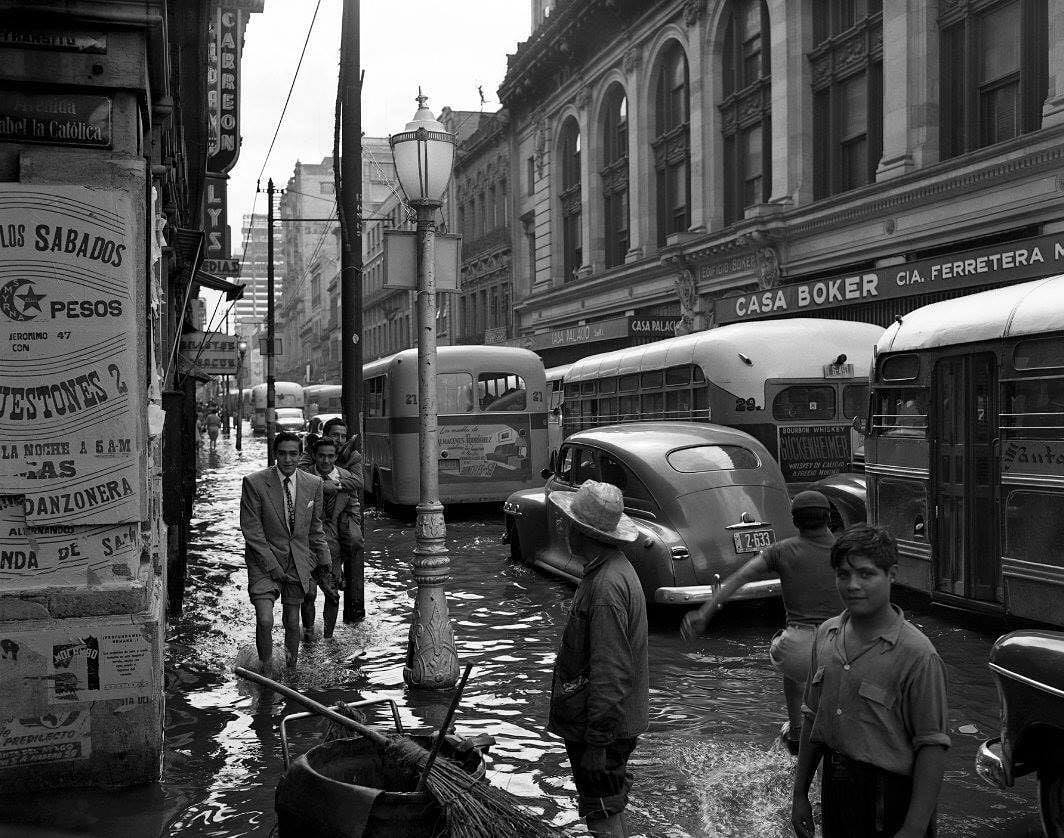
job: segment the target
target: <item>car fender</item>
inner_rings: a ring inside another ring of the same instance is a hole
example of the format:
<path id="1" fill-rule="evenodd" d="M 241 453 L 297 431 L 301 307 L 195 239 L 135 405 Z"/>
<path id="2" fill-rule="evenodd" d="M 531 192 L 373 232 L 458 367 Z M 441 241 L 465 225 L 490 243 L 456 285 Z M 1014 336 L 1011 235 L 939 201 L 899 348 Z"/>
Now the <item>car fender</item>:
<path id="1" fill-rule="evenodd" d="M 506 522 L 505 538 L 508 542 L 515 532 L 519 538 L 523 559 L 529 563 L 533 563 L 537 555 L 545 549 L 549 538 L 546 494 L 543 488 L 520 490 L 511 494 L 504 504 L 504 511 Z"/>
<path id="2" fill-rule="evenodd" d="M 811 484 L 806 488 L 823 493 L 834 507 L 839 516 L 844 527 L 867 522 L 867 482 L 864 474 L 845 472 L 826 477 Z"/>

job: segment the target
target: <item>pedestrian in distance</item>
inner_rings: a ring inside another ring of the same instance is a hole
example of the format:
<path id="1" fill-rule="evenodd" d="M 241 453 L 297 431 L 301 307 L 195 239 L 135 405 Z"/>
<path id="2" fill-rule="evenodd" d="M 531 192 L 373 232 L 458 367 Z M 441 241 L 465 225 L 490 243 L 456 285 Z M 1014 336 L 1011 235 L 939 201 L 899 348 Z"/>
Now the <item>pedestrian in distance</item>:
<path id="1" fill-rule="evenodd" d="M 249 475 L 243 479 L 240 513 L 240 523 L 245 542 L 245 557 L 248 573 L 248 593 L 256 612 L 256 643 L 259 660 L 264 670 L 272 664 L 272 635 L 275 601 L 281 597 L 287 667 L 296 667 L 300 638 L 300 610 L 306 594 L 316 581 L 330 594 L 332 561 L 322 525 L 323 497 L 322 479 L 297 469 L 300 452 L 299 438 L 294 434 L 282 431 L 274 439 L 276 465 Z"/>
<path id="2" fill-rule="evenodd" d="M 639 531 L 623 511 L 623 496 L 615 485 L 588 480 L 575 491 L 551 491 L 550 500 L 569 521 L 569 546 L 574 557 L 583 561 L 584 575 L 576 588 L 554 667 L 548 730 L 563 737 L 578 794 L 578 810 L 593 835 L 626 836 L 624 813 L 633 779 L 626 766 L 640 734 L 648 728 L 649 678 L 647 650 L 648 630 L 644 592 L 634 569 L 619 547 L 636 541 Z"/>
<path id="3" fill-rule="evenodd" d="M 803 707 L 804 718 L 792 800 L 792 825 L 798 838 L 814 838 L 814 826 L 808 791 L 817 768 L 822 763 L 822 835 L 826 838 L 918 838 L 935 835 L 935 808 L 943 776 L 948 737 L 947 687 L 943 663 L 929 639 L 905 619 L 903 612 L 889 600 L 898 569 L 897 544 L 886 530 L 859 524 L 844 532 L 831 549 L 831 562 L 845 610 L 817 628 Z"/>
<path id="4" fill-rule="evenodd" d="M 209 440 L 209 446 L 211 450 L 215 450 L 221 424 L 221 419 L 216 408 L 209 409 L 205 418 L 205 424 Z"/>
<path id="5" fill-rule="evenodd" d="M 339 591 L 344 588 L 344 562 L 353 560 L 351 553 L 354 549 L 361 551 L 363 547 L 361 530 L 358 525 L 359 504 L 356 496 L 344 487 L 353 483 L 350 473 L 336 465 L 337 444 L 330 436 L 316 440 L 314 447 L 314 474 L 323 481 L 323 508 L 322 523 L 332 562 L 330 574 L 331 586 L 323 589 L 325 596 L 323 607 L 323 636 L 328 639 L 333 635 L 339 608 Z M 314 631 L 316 588 L 312 587 L 305 595 L 301 610 L 304 641 L 312 640 Z"/>
<path id="6" fill-rule="evenodd" d="M 782 676 L 788 719 L 780 733 L 781 740 L 792 754 L 797 754 L 802 723 L 802 700 L 815 631 L 819 624 L 837 614 L 841 606 L 829 554 L 836 539 L 829 528 L 830 503 L 821 492 L 804 490 L 795 496 L 791 505 L 792 520 L 799 534 L 765 548 L 724 581 L 714 596 L 700 607 L 687 613 L 681 625 L 681 635 L 689 641 L 702 634 L 715 613 L 746 583 L 771 572 L 779 575 L 787 625 L 772 638 L 768 656 L 773 666 Z"/>

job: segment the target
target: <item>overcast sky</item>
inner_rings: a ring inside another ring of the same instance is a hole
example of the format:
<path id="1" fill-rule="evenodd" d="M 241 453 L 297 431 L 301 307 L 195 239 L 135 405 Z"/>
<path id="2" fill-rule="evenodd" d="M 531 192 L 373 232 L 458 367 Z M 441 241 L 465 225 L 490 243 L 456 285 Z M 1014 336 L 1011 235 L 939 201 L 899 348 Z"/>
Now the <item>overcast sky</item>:
<path id="1" fill-rule="evenodd" d="M 498 110 L 497 89 L 505 73 L 507 53 L 514 53 L 518 42 L 527 38 L 530 28 L 530 0 L 361 0 L 361 64 L 365 75 L 362 104 L 362 128 L 368 136 L 385 136 L 403 129 L 416 110 L 415 98 L 419 83 L 429 97 L 429 106 L 437 115 L 444 106 L 466 110 L 481 109 L 477 86 L 483 86 L 486 112 Z M 314 12 L 316 0 L 266 0 L 264 13 L 252 15 L 247 27 L 242 66 L 241 131 L 243 139 L 239 160 L 229 177 L 228 208 L 233 256 L 241 255 L 241 215 L 251 211 L 254 189 Z M 262 178 L 262 189 L 270 176 L 279 188 L 287 182 L 296 160 L 318 164 L 331 150 L 343 0 L 323 0 L 288 109 Z M 261 194 L 254 211 L 265 212 L 265 194 Z"/>

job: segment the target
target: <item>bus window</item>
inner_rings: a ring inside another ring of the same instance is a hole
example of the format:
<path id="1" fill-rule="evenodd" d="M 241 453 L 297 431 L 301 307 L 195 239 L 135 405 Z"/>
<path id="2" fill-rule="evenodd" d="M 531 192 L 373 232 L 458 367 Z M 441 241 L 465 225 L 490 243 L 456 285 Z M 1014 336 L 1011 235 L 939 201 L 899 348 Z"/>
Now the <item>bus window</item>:
<path id="1" fill-rule="evenodd" d="M 922 437 L 926 435 L 927 425 L 927 391 L 921 388 L 891 388 L 876 390 L 876 402 L 873 406 L 872 432 L 890 436 L 901 436 Z"/>
<path id="2" fill-rule="evenodd" d="M 836 397 L 834 389 L 829 386 L 790 386 L 779 392 L 773 400 L 773 418 L 780 420 L 829 420 L 835 418 Z"/>
<path id="3" fill-rule="evenodd" d="M 622 422 L 629 421 L 634 421 L 640 418 L 639 409 L 639 395 L 622 395 L 618 397 L 619 407 L 619 417 L 618 421 Z"/>
<path id="4" fill-rule="evenodd" d="M 1064 430 L 1064 378 L 1059 379 L 1029 379 L 1005 382 L 1004 387 L 1005 404 L 1008 410 L 1001 415 L 1002 424 L 1006 427 L 1026 428 L 1046 430 Z"/>
<path id="5" fill-rule="evenodd" d="M 599 381 L 599 391 L 603 394 L 611 394 L 617 392 L 617 378 L 604 378 Z"/>
<path id="6" fill-rule="evenodd" d="M 855 384 L 843 386 L 843 396 L 842 394 L 843 414 L 844 418 L 848 419 L 852 419 L 857 416 L 864 416 L 867 409 L 868 396 L 869 390 L 868 385 L 861 385 Z"/>
<path id="7" fill-rule="evenodd" d="M 639 374 L 636 373 L 620 376 L 618 384 L 618 390 L 621 392 L 633 392 L 638 391 L 639 385 Z"/>
<path id="8" fill-rule="evenodd" d="M 665 418 L 670 419 L 686 419 L 690 417 L 691 409 L 691 394 L 690 390 L 685 388 L 681 390 L 669 390 L 665 392 Z"/>
<path id="9" fill-rule="evenodd" d="M 580 392 L 584 395 L 593 395 L 596 391 L 596 380 L 589 380 L 581 383 Z"/>
<path id="10" fill-rule="evenodd" d="M 918 356 L 910 354 L 887 357 L 883 360 L 880 366 L 880 376 L 882 380 L 887 382 L 900 381 L 915 381 L 919 375 L 920 364 Z"/>
<path id="11" fill-rule="evenodd" d="M 385 382 L 386 380 L 384 376 L 377 376 L 366 381 L 364 385 L 365 398 L 364 396 L 365 408 L 367 417 L 381 417 L 385 415 Z"/>
<path id="12" fill-rule="evenodd" d="M 439 414 L 460 414 L 473 412 L 473 385 L 472 376 L 468 373 L 438 373 L 436 377 L 437 407 Z"/>
<path id="13" fill-rule="evenodd" d="M 642 396 L 641 409 L 641 416 L 643 420 L 658 419 L 663 418 L 663 407 L 664 401 L 662 392 L 655 392 L 653 393 L 646 393 Z"/>
<path id="14" fill-rule="evenodd" d="M 640 385 L 642 389 L 660 389 L 663 385 L 663 375 L 661 370 L 651 371 L 642 373 Z"/>
<path id="15" fill-rule="evenodd" d="M 522 411 L 526 409 L 526 396 L 524 380 L 519 375 L 502 373 L 482 373 L 478 376 L 477 389 L 480 409 L 487 412 Z"/>
<path id="16" fill-rule="evenodd" d="M 665 371 L 665 382 L 666 386 L 684 386 L 689 384 L 691 379 L 691 368 L 687 366 L 668 367 Z"/>
<path id="17" fill-rule="evenodd" d="M 1064 536 L 1064 495 L 1030 491 L 1011 491 L 1008 496 L 1005 512 L 1005 546 L 1004 555 L 1016 560 L 1064 566 L 1064 555 L 1059 548 Z"/>
<path id="18" fill-rule="evenodd" d="M 1064 367 L 1064 340 L 1057 338 L 1031 339 L 1020 342 L 1014 352 L 1014 365 L 1017 370 L 1056 368 Z"/>
<path id="19" fill-rule="evenodd" d="M 709 403 L 709 392 L 707 386 L 703 386 L 694 388 L 694 414 L 693 418 L 708 421 L 712 418 Z"/>
<path id="20" fill-rule="evenodd" d="M 616 397 L 609 397 L 598 399 L 598 415 L 600 420 L 604 423 L 611 423 L 617 420 L 617 416 Z"/>
<path id="21" fill-rule="evenodd" d="M 925 484 L 918 481 L 883 477 L 877 480 L 877 496 L 878 524 L 886 528 L 894 537 L 909 540 L 926 541 L 927 497 Z"/>

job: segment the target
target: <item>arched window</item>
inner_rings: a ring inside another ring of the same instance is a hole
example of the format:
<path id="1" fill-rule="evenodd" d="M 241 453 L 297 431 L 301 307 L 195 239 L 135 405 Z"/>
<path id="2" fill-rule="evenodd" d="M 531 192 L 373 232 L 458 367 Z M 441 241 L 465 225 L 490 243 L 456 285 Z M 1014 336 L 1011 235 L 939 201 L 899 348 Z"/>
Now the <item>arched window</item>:
<path id="1" fill-rule="evenodd" d="M 603 105 L 602 128 L 603 166 L 601 172 L 604 212 L 605 267 L 609 268 L 623 263 L 629 246 L 629 173 L 627 97 L 622 86 L 616 83 L 610 87 Z"/>
<path id="2" fill-rule="evenodd" d="M 941 4 L 940 28 L 941 106 L 941 156 L 948 158 L 1003 141 L 1040 128 L 1042 108 L 1048 90 L 1048 37 L 1047 0 L 961 0 L 950 4 Z"/>
<path id="3" fill-rule="evenodd" d="M 731 0 L 726 14 L 722 56 L 723 100 L 720 105 L 724 145 L 723 170 L 725 224 L 741 220 L 747 207 L 767 201 L 771 193 L 771 97 L 767 6 L 764 0 Z"/>
<path id="4" fill-rule="evenodd" d="M 657 194 L 657 244 L 664 247 L 668 234 L 685 231 L 690 225 L 689 118 L 689 92 L 687 59 L 679 43 L 673 42 L 665 51 L 658 69 L 655 108 L 655 135 L 652 145 L 655 163 Z"/>
<path id="5" fill-rule="evenodd" d="M 819 199 L 872 182 L 882 153 L 882 0 L 822 0 L 814 6 L 814 47 L 809 56 L 812 71 L 814 140 L 813 147 L 814 177 L 814 198 Z"/>
<path id="6" fill-rule="evenodd" d="M 563 269 L 564 281 L 569 282 L 575 278 L 577 269 L 582 265 L 581 192 L 581 169 L 580 164 L 581 144 L 579 128 L 575 119 L 571 116 L 563 125 L 559 146 L 561 177 L 560 197 L 562 220 Z"/>

